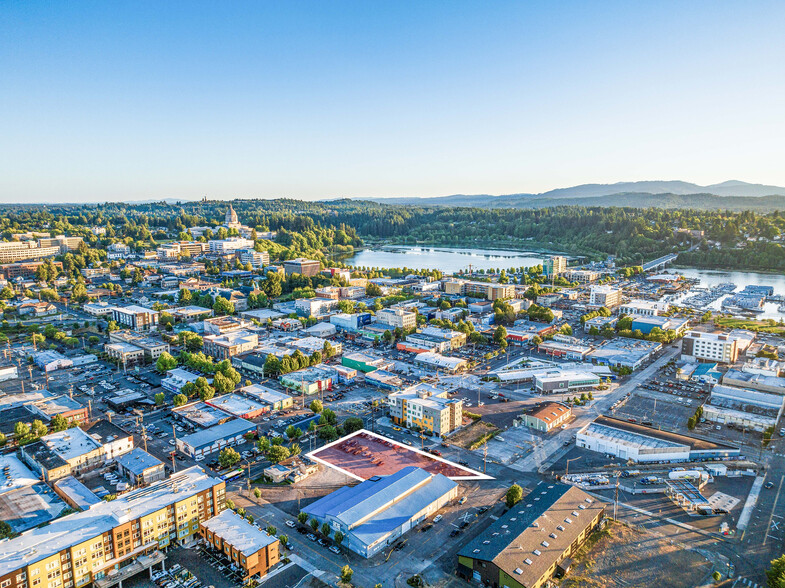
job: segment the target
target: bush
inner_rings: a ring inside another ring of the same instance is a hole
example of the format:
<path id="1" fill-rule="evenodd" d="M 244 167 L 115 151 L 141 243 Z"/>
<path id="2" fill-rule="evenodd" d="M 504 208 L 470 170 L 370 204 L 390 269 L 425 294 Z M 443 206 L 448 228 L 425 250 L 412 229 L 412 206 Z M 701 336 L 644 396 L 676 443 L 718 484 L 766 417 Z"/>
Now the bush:
<path id="1" fill-rule="evenodd" d="M 508 508 L 511 508 L 521 500 L 523 496 L 523 492 L 521 487 L 517 484 L 513 484 L 506 493 L 505 498 L 506 503 Z"/>

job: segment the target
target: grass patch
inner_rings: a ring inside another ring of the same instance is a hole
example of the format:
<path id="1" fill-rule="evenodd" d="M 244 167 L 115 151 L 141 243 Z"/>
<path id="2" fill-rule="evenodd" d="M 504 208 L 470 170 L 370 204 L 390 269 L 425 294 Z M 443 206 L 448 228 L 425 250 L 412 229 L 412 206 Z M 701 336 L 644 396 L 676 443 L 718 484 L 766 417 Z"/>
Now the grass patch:
<path id="1" fill-rule="evenodd" d="M 785 336 L 785 326 L 772 319 L 764 320 L 747 319 L 724 317 L 715 317 L 714 322 L 715 326 L 730 329 L 745 329 L 751 331 Z"/>
<path id="2" fill-rule="evenodd" d="M 481 419 L 482 415 L 476 413 L 472 413 L 464 410 L 462 414 L 467 417 L 475 421 Z"/>
<path id="3" fill-rule="evenodd" d="M 472 450 L 476 449 L 482 446 L 486 442 L 490 440 L 501 432 L 499 429 L 496 429 L 491 431 L 484 433 L 477 438 L 470 444 L 469 449 Z"/>

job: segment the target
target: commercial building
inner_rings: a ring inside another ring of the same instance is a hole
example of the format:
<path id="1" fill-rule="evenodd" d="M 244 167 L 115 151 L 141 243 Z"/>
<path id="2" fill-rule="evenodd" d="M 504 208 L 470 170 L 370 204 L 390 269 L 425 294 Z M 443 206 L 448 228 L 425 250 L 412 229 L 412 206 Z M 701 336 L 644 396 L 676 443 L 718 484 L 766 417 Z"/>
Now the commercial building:
<path id="1" fill-rule="evenodd" d="M 590 291 L 590 296 L 589 305 L 595 307 L 605 307 L 611 309 L 621 304 L 622 300 L 622 292 L 620 289 L 605 285 L 592 285 Z"/>
<path id="2" fill-rule="evenodd" d="M 81 427 L 82 429 L 95 440 L 102 445 L 105 460 L 108 462 L 133 450 L 134 446 L 134 440 L 133 435 L 106 419 L 100 419 Z"/>
<path id="3" fill-rule="evenodd" d="M 543 341 L 538 344 L 538 351 L 555 357 L 559 357 L 567 359 L 573 359 L 582 360 L 592 351 L 592 347 L 573 342 L 559 341 L 554 339 Z"/>
<path id="4" fill-rule="evenodd" d="M 222 316 L 220 317 L 208 318 L 203 321 L 204 325 L 204 333 L 207 335 L 222 335 L 233 332 L 247 329 L 252 327 L 252 323 L 245 319 L 232 316 Z"/>
<path id="5" fill-rule="evenodd" d="M 6 381 L 18 378 L 18 367 L 16 365 L 0 367 L 0 382 Z"/>
<path id="6" fill-rule="evenodd" d="M 368 558 L 391 545 L 407 532 L 457 496 L 458 484 L 441 474 L 431 474 L 422 469 L 408 466 L 389 476 L 375 476 L 354 486 L 345 486 L 305 507 L 302 511 L 321 523 L 327 523 L 332 532 L 341 532 L 345 538 L 342 544 L 361 556 Z"/>
<path id="7" fill-rule="evenodd" d="M 284 313 L 269 309 L 255 309 L 241 312 L 240 317 L 249 321 L 256 320 L 263 324 L 270 320 L 280 319 L 286 316 Z"/>
<path id="8" fill-rule="evenodd" d="M 711 361 L 721 363 L 733 363 L 737 361 L 740 352 L 738 346 L 737 339 L 728 334 L 710 333 L 691 331 L 685 334 L 682 340 L 682 358 L 700 361 Z"/>
<path id="9" fill-rule="evenodd" d="M 247 249 L 237 249 L 236 254 L 242 264 L 250 264 L 255 269 L 259 269 L 270 264 L 270 257 L 268 251 L 260 251 L 262 252 L 255 251 L 252 247 Z"/>
<path id="10" fill-rule="evenodd" d="M 388 325 L 393 328 L 412 329 L 416 327 L 416 318 L 417 316 L 415 312 L 408 311 L 402 308 L 389 308 L 380 310 L 376 314 L 376 322 L 379 324 Z"/>
<path id="11" fill-rule="evenodd" d="M 378 369 L 389 370 L 393 368 L 393 362 L 377 357 L 361 353 L 352 353 L 342 356 L 341 365 L 348 368 L 355 369 L 364 373 L 368 373 Z"/>
<path id="12" fill-rule="evenodd" d="M 190 305 L 169 310 L 168 312 L 172 314 L 175 318 L 187 323 L 203 320 L 212 316 L 214 312 L 210 309 L 198 306 Z"/>
<path id="13" fill-rule="evenodd" d="M 745 430 L 765 431 L 769 427 L 775 427 L 782 414 L 785 403 L 785 398 L 781 395 L 723 385 L 715 385 L 712 390 L 710 397 L 703 406 L 703 416 L 708 421 L 733 425 Z"/>
<path id="14" fill-rule="evenodd" d="M 57 255 L 61 253 L 61 246 L 54 246 L 40 247 L 36 242 L 29 241 L 13 242 L 0 242 L 0 262 L 4 263 L 40 259 Z"/>
<path id="15" fill-rule="evenodd" d="M 104 351 L 108 357 L 126 366 L 132 365 L 144 362 L 145 353 L 143 349 L 130 343 L 125 343 L 120 342 L 116 343 L 108 343 L 104 345 Z"/>
<path id="16" fill-rule="evenodd" d="M 157 328 L 159 317 L 159 312 L 137 305 L 132 305 L 125 307 L 114 307 L 112 310 L 112 318 L 117 324 L 126 326 L 134 330 L 149 330 Z"/>
<path id="17" fill-rule="evenodd" d="M 33 361 L 38 368 L 46 372 L 50 372 L 59 369 L 63 369 L 71 367 L 73 365 L 73 361 L 58 352 L 50 350 L 38 352 L 33 354 Z"/>
<path id="18" fill-rule="evenodd" d="M 166 478 L 164 463 L 157 458 L 139 448 L 134 448 L 132 451 L 117 458 L 116 462 L 119 471 L 122 476 L 129 480 L 132 485 L 137 486 L 148 485 Z"/>
<path id="19" fill-rule="evenodd" d="M 239 389 L 238 392 L 254 399 L 266 407 L 267 411 L 276 411 L 290 409 L 293 405 L 293 397 L 285 393 L 276 391 L 266 387 L 257 384 L 253 384 Z"/>
<path id="20" fill-rule="evenodd" d="M 224 554 L 242 573 L 242 578 L 244 582 L 254 576 L 265 576 L 270 568 L 279 562 L 279 540 L 274 536 L 269 535 L 233 511 L 227 509 L 206 521 L 200 524 L 200 535 L 207 543 Z"/>
<path id="21" fill-rule="evenodd" d="M 320 270 L 320 262 L 315 260 L 311 260 L 303 258 L 299 258 L 285 261 L 283 264 L 286 275 L 295 274 L 300 274 L 304 276 L 311 277 L 317 275 Z"/>
<path id="22" fill-rule="evenodd" d="M 91 470 L 105 463 L 105 454 L 101 443 L 77 427 L 43 436 L 40 440 L 20 447 L 20 455 L 22 460 L 46 481 L 50 482 L 69 475 L 78 475 Z"/>
<path id="23" fill-rule="evenodd" d="M 655 341 L 618 337 L 606 342 L 588 354 L 588 359 L 594 363 L 619 368 L 623 367 L 634 371 L 639 368 L 659 350 L 663 345 Z"/>
<path id="24" fill-rule="evenodd" d="M 670 306 L 667 302 L 644 300 L 635 299 L 621 304 L 618 311 L 620 315 L 645 316 L 658 316 L 662 313 L 667 312 Z"/>
<path id="25" fill-rule="evenodd" d="M 551 257 L 544 259 L 542 264 L 543 270 L 543 274 L 549 277 L 559 275 L 565 273 L 567 269 L 567 259 L 562 256 L 551 256 Z"/>
<path id="26" fill-rule="evenodd" d="M 286 388 L 297 391 L 301 394 L 309 395 L 318 394 L 332 389 L 334 372 L 329 368 L 322 366 L 313 366 L 313 367 L 297 370 L 281 376 L 280 383 Z"/>
<path id="27" fill-rule="evenodd" d="M 601 331 L 606 328 L 614 328 L 619 319 L 615 317 L 610 317 L 598 316 L 593 318 L 589 319 L 584 322 L 584 332 L 588 334 L 591 332 L 592 328 L 595 328 L 597 332 Z"/>
<path id="28" fill-rule="evenodd" d="M 712 442 L 689 436 L 657 429 L 605 416 L 599 416 L 592 422 L 583 427 L 576 435 L 576 445 L 599 453 L 609 454 L 624 460 L 630 460 L 641 463 L 667 461 L 688 461 L 706 459 L 722 459 L 740 456 L 740 448 L 725 444 Z"/>
<path id="29" fill-rule="evenodd" d="M 180 472 L 171 478 L 125 494 L 112 501 L 102 501 L 84 511 L 56 519 L 46 526 L 37 527 L 3 543 L 0 553 L 0 584 L 8 588 L 24 588 L 37 585 L 34 580 L 42 578 L 44 587 L 80 588 L 92 583 L 98 588 L 106 588 L 165 560 L 159 550 L 174 544 L 191 544 L 199 530 L 199 524 L 225 509 L 225 485 L 223 481 L 209 476 L 198 466 Z M 101 584 L 101 580 L 111 575 L 112 583 Z"/>
<path id="30" fill-rule="evenodd" d="M 180 407 L 172 408 L 172 414 L 176 419 L 182 421 L 199 428 L 207 428 L 224 423 L 232 419 L 230 415 L 201 401 L 197 401 Z"/>
<path id="31" fill-rule="evenodd" d="M 396 346 L 398 350 L 414 353 L 432 352 L 441 353 L 445 353 L 451 350 L 450 342 L 446 340 L 431 335 L 420 333 L 413 333 L 406 336 L 405 340 L 397 342 Z"/>
<path id="32" fill-rule="evenodd" d="M 386 370 L 378 369 L 365 374 L 365 382 L 370 385 L 386 390 L 391 391 L 399 390 L 403 388 L 405 384 L 401 378 L 395 374 Z"/>
<path id="33" fill-rule="evenodd" d="M 187 435 L 176 439 L 176 448 L 181 452 L 192 457 L 205 456 L 218 451 L 226 447 L 234 446 L 244 442 L 244 434 L 256 431 L 256 425 L 244 419 L 233 419 L 198 432 Z"/>
<path id="34" fill-rule="evenodd" d="M 774 394 L 785 396 L 785 378 L 780 377 L 763 373 L 748 372 L 746 367 L 741 371 L 730 368 L 722 377 L 722 383 L 728 386 L 733 386 L 751 389 Z"/>
<path id="35" fill-rule="evenodd" d="M 253 419 L 260 416 L 269 410 L 266 406 L 253 400 L 237 394 L 232 393 L 214 397 L 210 400 L 206 400 L 205 403 L 221 410 L 226 413 L 238 418 L 249 419 Z"/>
<path id="36" fill-rule="evenodd" d="M 120 330 L 109 333 L 109 340 L 113 343 L 127 343 L 143 350 L 144 356 L 151 361 L 155 361 L 165 352 L 170 353 L 170 345 L 162 340 L 129 330 Z"/>
<path id="37" fill-rule="evenodd" d="M 56 494 L 60 497 L 71 507 L 78 510 L 87 510 L 103 501 L 92 492 L 89 488 L 72 476 L 67 476 L 56 481 L 52 486 Z"/>
<path id="38" fill-rule="evenodd" d="M 319 317 L 327 314 L 338 307 L 339 301 L 327 298 L 302 298 L 295 301 L 295 310 L 298 315 L 304 317 Z"/>
<path id="39" fill-rule="evenodd" d="M 565 573 L 571 565 L 573 557 L 588 537 L 603 522 L 604 506 L 579 488 L 562 484 L 540 483 L 532 489 L 531 493 L 458 551 L 457 573 L 460 577 L 487 586 L 514 588 L 544 588 L 551 577 L 558 573 Z"/>
<path id="40" fill-rule="evenodd" d="M 234 253 L 239 250 L 253 250 L 254 246 L 254 242 L 252 240 L 239 237 L 230 237 L 230 238 L 218 240 L 210 240 L 208 243 L 209 249 L 209 253 L 221 255 L 230 253 Z"/>
<path id="41" fill-rule="evenodd" d="M 513 298 L 515 297 L 515 289 L 514 285 L 491 282 L 479 282 L 462 280 L 458 280 L 450 278 L 443 281 L 444 290 L 446 294 L 455 295 L 463 295 L 475 297 L 481 297 L 490 300 Z"/>
<path id="42" fill-rule="evenodd" d="M 84 312 L 93 316 L 103 316 L 110 315 L 115 307 L 105 302 L 97 302 L 95 303 L 87 303 L 83 305 Z"/>
<path id="43" fill-rule="evenodd" d="M 558 394 L 590 391 L 601 384 L 601 378 L 597 375 L 589 371 L 568 369 L 555 369 L 536 374 L 533 378 L 535 390 L 539 394 Z"/>
<path id="44" fill-rule="evenodd" d="M 581 283 L 585 284 L 592 283 L 598 280 L 600 276 L 598 272 L 590 270 L 571 270 L 566 272 L 565 277 L 568 281 Z"/>
<path id="45" fill-rule="evenodd" d="M 458 331 L 431 326 L 426 326 L 421 330 L 421 334 L 431 336 L 449 342 L 449 349 L 457 349 L 464 346 L 466 344 L 467 338 L 466 334 Z"/>
<path id="46" fill-rule="evenodd" d="M 689 326 L 689 319 L 665 317 L 666 316 L 654 316 L 648 315 L 646 316 L 634 316 L 631 325 L 631 331 L 640 331 L 645 335 L 650 334 L 655 329 L 659 329 L 664 332 L 672 330 L 680 334 Z"/>
<path id="47" fill-rule="evenodd" d="M 194 383 L 203 374 L 196 372 L 181 368 L 176 368 L 168 371 L 166 377 L 161 380 L 161 386 L 165 389 L 176 394 L 178 394 L 187 383 Z"/>
<path id="48" fill-rule="evenodd" d="M 240 331 L 234 331 L 221 335 L 211 335 L 203 337 L 204 347 L 204 352 L 209 355 L 220 361 L 253 350 L 258 344 L 258 335 L 252 332 L 242 330 Z"/>
<path id="49" fill-rule="evenodd" d="M 424 431 L 440 436 L 448 434 L 462 425 L 463 412 L 462 414 L 463 402 L 459 399 L 449 399 L 446 391 L 427 384 L 418 384 L 399 392 L 393 392 L 387 398 L 390 417 L 395 424 L 403 425 L 409 428 L 416 427 Z"/>
<path id="50" fill-rule="evenodd" d="M 543 432 L 548 432 L 555 428 L 559 427 L 570 419 L 571 415 L 571 409 L 567 404 L 556 402 L 546 402 L 526 409 L 521 417 L 521 424 L 530 428 Z"/>
<path id="51" fill-rule="evenodd" d="M 322 338 L 314 336 L 310 336 L 291 340 L 293 341 L 288 342 L 288 346 L 295 349 L 300 350 L 303 354 L 310 355 L 316 352 L 322 353 L 326 342 Z M 335 341 L 331 341 L 330 344 L 335 354 L 341 354 L 343 349 L 342 343 Z"/>
<path id="52" fill-rule="evenodd" d="M 432 352 L 424 352 L 416 355 L 414 359 L 415 363 L 423 366 L 452 373 L 466 369 L 468 362 L 461 358 L 451 357 Z"/>
<path id="53" fill-rule="evenodd" d="M 35 262 L 13 263 L 4 264 L 0 265 L 0 276 L 8 280 L 11 280 L 19 277 L 26 278 L 30 278 L 34 277 L 38 268 L 46 262 L 44 261 L 33 261 Z M 62 262 L 56 261 L 52 262 L 50 261 L 58 270 L 62 270 Z"/>
<path id="54" fill-rule="evenodd" d="M 340 331 L 355 332 L 371 322 L 371 313 L 355 313 L 353 314 L 341 313 L 330 315 L 330 323 L 335 325 L 336 329 Z"/>

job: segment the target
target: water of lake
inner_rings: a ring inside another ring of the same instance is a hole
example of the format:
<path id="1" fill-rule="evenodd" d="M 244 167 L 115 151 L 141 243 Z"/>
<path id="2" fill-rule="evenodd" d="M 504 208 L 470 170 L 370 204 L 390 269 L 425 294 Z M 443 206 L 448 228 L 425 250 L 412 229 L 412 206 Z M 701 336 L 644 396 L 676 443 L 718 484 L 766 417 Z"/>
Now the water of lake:
<path id="1" fill-rule="evenodd" d="M 487 249 L 465 249 L 441 247 L 411 247 L 402 246 L 360 250 L 351 257 L 342 261 L 350 265 L 382 268 L 405 267 L 413 269 L 438 269 L 445 273 L 454 273 L 460 270 L 479 269 L 504 268 L 502 269 L 528 267 L 542 264 L 545 255 L 540 253 Z"/>

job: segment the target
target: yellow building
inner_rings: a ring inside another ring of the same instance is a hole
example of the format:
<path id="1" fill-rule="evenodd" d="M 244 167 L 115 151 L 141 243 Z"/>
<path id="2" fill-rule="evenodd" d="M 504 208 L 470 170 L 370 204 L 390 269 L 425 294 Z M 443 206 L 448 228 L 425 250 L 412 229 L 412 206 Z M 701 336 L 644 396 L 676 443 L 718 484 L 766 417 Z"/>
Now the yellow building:
<path id="1" fill-rule="evenodd" d="M 428 384 L 418 384 L 399 392 L 394 392 L 389 394 L 387 401 L 390 411 L 390 416 L 393 422 L 411 428 L 418 427 L 422 430 L 437 435 L 444 435 L 461 426 L 462 422 L 462 401 L 457 399 L 449 399 L 445 391 Z"/>

